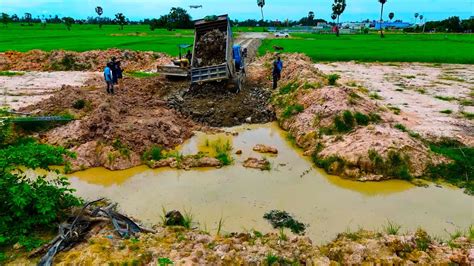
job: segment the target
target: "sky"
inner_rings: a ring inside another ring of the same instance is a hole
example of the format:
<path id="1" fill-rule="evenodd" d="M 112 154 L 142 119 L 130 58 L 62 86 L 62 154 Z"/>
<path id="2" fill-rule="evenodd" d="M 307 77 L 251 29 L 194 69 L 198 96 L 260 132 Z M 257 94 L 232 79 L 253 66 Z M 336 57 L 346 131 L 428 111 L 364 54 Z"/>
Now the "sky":
<path id="1" fill-rule="evenodd" d="M 0 0 L 0 12 L 22 16 L 26 12 L 32 13 L 34 17 L 41 15 L 59 15 L 60 17 L 69 16 L 76 18 L 86 18 L 90 16 L 95 16 L 95 6 L 102 6 L 104 10 L 104 16 L 113 17 L 116 13 L 121 12 L 131 19 L 137 20 L 156 17 L 168 13 L 171 7 L 185 7 L 194 19 L 213 14 L 229 14 L 232 19 L 261 19 L 261 14 L 256 0 Z M 474 16 L 474 0 L 388 0 L 385 6 L 385 18 L 389 12 L 395 12 L 395 19 L 401 19 L 408 22 L 414 22 L 413 14 L 417 12 L 424 15 L 427 20 L 437 20 L 446 18 L 450 16 L 459 16 L 464 19 Z M 309 10 L 315 12 L 317 18 L 330 20 L 332 0 L 266 0 L 264 11 L 265 19 L 277 20 L 295 20 L 308 15 Z M 377 19 L 380 11 L 380 3 L 376 0 L 347 0 L 347 7 L 340 21 L 356 21 L 368 19 Z M 202 5 L 203 9 L 190 9 L 188 5 Z"/>

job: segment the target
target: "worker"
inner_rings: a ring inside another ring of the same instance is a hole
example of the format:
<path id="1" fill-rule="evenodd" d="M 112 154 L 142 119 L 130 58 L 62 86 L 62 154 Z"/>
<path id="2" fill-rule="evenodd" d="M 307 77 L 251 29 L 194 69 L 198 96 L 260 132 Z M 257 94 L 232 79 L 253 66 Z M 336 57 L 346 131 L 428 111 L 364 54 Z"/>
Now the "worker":
<path id="1" fill-rule="evenodd" d="M 244 48 L 242 53 L 242 57 L 246 58 L 248 55 L 248 49 L 246 48 Z"/>
<path id="2" fill-rule="evenodd" d="M 110 61 L 105 68 L 104 71 L 104 78 L 107 85 L 107 89 L 106 89 L 108 94 L 112 94 L 114 93 L 113 84 L 113 77 L 112 64 Z"/>
<path id="3" fill-rule="evenodd" d="M 272 73 L 273 79 L 273 89 L 276 89 L 278 85 L 277 85 L 279 80 L 281 79 L 281 74 L 283 67 L 283 62 L 282 62 L 280 57 L 278 56 L 276 60 L 273 63 L 273 69 Z"/>
<path id="4" fill-rule="evenodd" d="M 192 59 L 192 54 L 190 50 L 188 50 L 185 56 L 185 57 L 188 61 L 190 64 Z"/>
<path id="5" fill-rule="evenodd" d="M 118 66 L 117 63 L 118 62 L 115 57 L 112 57 L 111 62 L 111 68 L 112 72 L 113 82 L 114 85 L 118 85 L 118 79 L 119 73 L 120 71 Z"/>
<path id="6" fill-rule="evenodd" d="M 235 64 L 235 70 L 239 72 L 241 70 L 242 64 L 241 48 L 240 45 L 234 45 L 233 48 L 233 57 Z"/>

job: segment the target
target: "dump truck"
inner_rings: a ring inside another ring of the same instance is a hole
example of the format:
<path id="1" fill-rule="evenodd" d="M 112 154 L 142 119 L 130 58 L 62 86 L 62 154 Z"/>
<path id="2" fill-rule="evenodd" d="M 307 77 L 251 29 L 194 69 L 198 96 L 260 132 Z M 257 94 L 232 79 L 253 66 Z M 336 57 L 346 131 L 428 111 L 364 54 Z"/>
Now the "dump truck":
<path id="1" fill-rule="evenodd" d="M 195 34 L 193 50 L 192 63 L 190 73 L 192 84 L 202 84 L 208 82 L 222 82 L 230 89 L 237 92 L 241 89 L 245 76 L 245 64 L 240 45 L 234 45 L 233 36 L 229 18 L 228 15 L 221 15 L 219 16 L 211 16 L 195 21 Z M 212 38 L 206 42 L 205 37 L 213 34 L 222 38 L 216 38 L 217 44 Z M 214 57 L 215 60 L 203 60 L 203 55 Z"/>

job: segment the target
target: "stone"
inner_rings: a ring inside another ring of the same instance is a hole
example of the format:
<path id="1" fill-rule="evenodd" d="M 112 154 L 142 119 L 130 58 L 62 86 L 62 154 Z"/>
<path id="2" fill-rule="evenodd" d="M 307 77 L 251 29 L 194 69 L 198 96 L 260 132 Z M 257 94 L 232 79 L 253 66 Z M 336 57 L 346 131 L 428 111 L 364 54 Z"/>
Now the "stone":
<path id="1" fill-rule="evenodd" d="M 269 146 L 261 144 L 257 144 L 257 145 L 253 147 L 253 151 L 260 152 L 258 153 L 263 153 L 278 154 L 278 150 L 276 148 Z"/>
<path id="2" fill-rule="evenodd" d="M 184 224 L 184 218 L 182 214 L 178 211 L 177 210 L 173 210 L 166 213 L 165 218 L 166 218 L 165 225 L 170 226 L 183 226 Z"/>

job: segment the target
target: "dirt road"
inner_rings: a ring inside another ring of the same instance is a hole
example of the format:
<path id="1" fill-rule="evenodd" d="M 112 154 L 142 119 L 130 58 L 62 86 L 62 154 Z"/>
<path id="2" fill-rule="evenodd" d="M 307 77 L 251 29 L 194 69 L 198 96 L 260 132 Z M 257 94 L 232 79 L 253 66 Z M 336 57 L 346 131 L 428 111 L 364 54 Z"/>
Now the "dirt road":
<path id="1" fill-rule="evenodd" d="M 470 146 L 474 145 L 474 122 L 465 118 L 465 114 L 474 112 L 474 66 L 470 65 L 408 63 L 366 63 L 344 62 L 335 62 L 326 64 L 316 64 L 315 66 L 326 74 L 339 73 L 342 78 L 340 82 L 353 87 L 358 86 L 366 87 L 378 102 L 387 105 L 395 111 L 401 110 L 399 117 L 400 123 L 426 137 L 455 137 Z"/>

